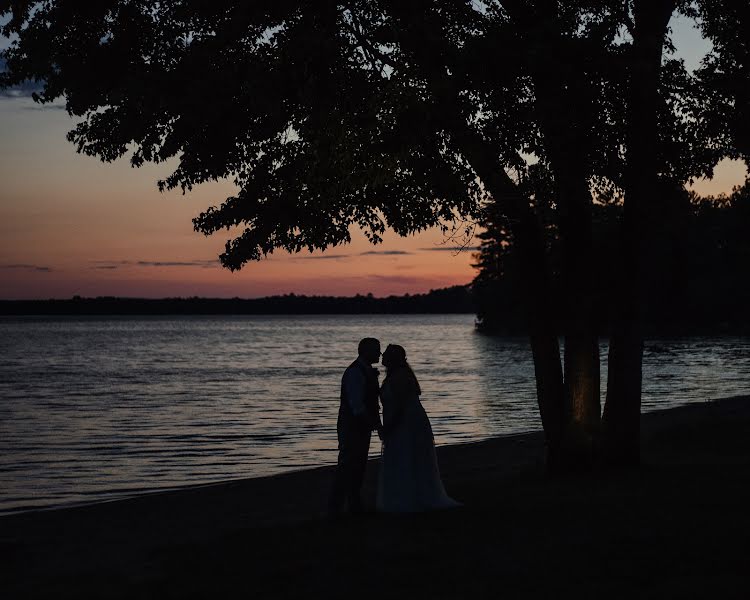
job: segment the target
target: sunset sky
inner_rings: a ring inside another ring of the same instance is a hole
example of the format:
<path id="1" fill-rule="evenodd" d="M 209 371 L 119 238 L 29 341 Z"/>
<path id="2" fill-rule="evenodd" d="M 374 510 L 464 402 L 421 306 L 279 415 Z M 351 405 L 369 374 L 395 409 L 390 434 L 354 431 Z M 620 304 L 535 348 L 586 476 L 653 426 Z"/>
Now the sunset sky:
<path id="1" fill-rule="evenodd" d="M 373 246 L 357 231 L 352 244 L 320 253 L 290 255 L 281 251 L 234 274 L 220 267 L 217 258 L 228 236 L 220 233 L 208 238 L 193 231 L 191 219 L 210 205 L 219 205 L 235 188 L 229 181 L 205 185 L 184 196 L 179 192 L 159 193 L 155 182 L 169 173 L 169 165 L 149 166 L 133 170 L 125 159 L 109 165 L 76 153 L 64 136 L 74 123 L 60 107 L 39 107 L 26 95 L 0 94 L 0 299 L 61 298 L 106 295 L 137 297 L 192 296 L 223 297 L 256 297 L 282 293 L 348 295 L 371 292 L 377 296 L 424 292 L 430 289 L 471 282 L 475 274 L 471 251 L 455 252 L 437 229 L 403 239 L 389 232 L 383 244 Z M 684 19 L 675 23 L 675 42 L 688 65 L 695 65 L 709 47 Z M 701 193 L 727 192 L 745 180 L 744 165 L 725 163 L 719 166 L 713 181 L 699 182 L 695 187 Z M 0 38 L 0 49 L 8 44 Z"/>

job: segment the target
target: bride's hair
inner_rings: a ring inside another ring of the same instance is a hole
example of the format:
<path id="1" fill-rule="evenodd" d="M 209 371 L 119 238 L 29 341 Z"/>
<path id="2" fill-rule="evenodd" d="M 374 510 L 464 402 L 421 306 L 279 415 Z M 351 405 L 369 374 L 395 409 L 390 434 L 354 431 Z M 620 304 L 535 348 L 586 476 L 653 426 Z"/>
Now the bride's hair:
<path id="1" fill-rule="evenodd" d="M 406 354 L 405 350 L 401 345 L 389 344 L 383 354 L 383 363 L 386 367 L 387 377 L 403 370 L 406 372 L 413 382 L 416 388 L 416 393 L 421 395 L 421 388 L 415 374 L 406 359 Z"/>

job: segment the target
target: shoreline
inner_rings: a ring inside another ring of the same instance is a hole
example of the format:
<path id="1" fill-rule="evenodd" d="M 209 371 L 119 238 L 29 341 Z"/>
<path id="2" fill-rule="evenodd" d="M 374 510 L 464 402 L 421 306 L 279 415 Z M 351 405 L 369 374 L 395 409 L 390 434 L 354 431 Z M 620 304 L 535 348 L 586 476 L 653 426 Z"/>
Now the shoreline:
<path id="1" fill-rule="evenodd" d="M 336 464 L 330 464 L 302 466 L 285 468 L 275 473 L 255 475 L 201 483 L 191 483 L 162 488 L 140 488 L 132 493 L 115 493 L 114 497 L 89 500 L 80 500 L 42 506 L 22 507 L 0 510 L 0 526 L 9 517 L 92 507 L 101 504 L 109 504 L 149 497 L 199 490 L 206 488 L 219 488 L 236 485 L 249 484 L 254 481 L 290 476 L 305 472 L 333 470 Z M 447 452 L 450 457 L 456 452 L 464 452 L 465 448 L 475 446 L 480 448 L 495 441 L 529 437 L 531 439 L 542 435 L 542 430 L 528 430 L 497 435 L 470 441 L 436 446 L 442 472 L 442 454 Z M 701 401 L 688 401 L 681 405 L 641 412 L 642 426 L 646 420 L 646 427 L 652 415 L 674 411 L 693 406 L 701 406 L 706 404 L 733 401 L 746 396 L 735 396 L 726 398 L 708 399 Z M 368 472 L 377 469 L 379 459 L 372 456 L 369 460 Z M 543 465 L 543 444 L 539 446 L 539 440 L 535 440 L 540 452 L 539 462 Z M 378 443 L 377 437 L 373 434 L 372 448 Z M 320 476 L 332 476 L 329 472 Z"/>
<path id="2" fill-rule="evenodd" d="M 403 561 L 419 563 L 435 580 L 428 589 L 434 597 L 456 597 L 458 583 L 471 577 L 471 596 L 487 596 L 496 571 L 502 573 L 510 591 L 546 594 L 559 588 L 560 580 L 534 581 L 530 574 L 542 562 L 559 575 L 590 560 L 597 564 L 615 554 L 631 590 L 651 590 L 662 578 L 651 563 L 668 561 L 667 571 L 683 572 L 691 583 L 682 591 L 700 589 L 685 568 L 712 562 L 703 583 L 728 598 L 738 580 L 747 583 L 747 576 L 736 568 L 737 561 L 750 559 L 750 551 L 742 547 L 750 526 L 746 508 L 750 493 L 747 470 L 750 465 L 750 396 L 738 396 L 642 414 L 644 466 L 638 470 L 554 478 L 544 475 L 542 432 L 505 436 L 478 442 L 438 447 L 438 458 L 448 493 L 465 504 L 465 509 L 411 516 L 377 516 L 361 521 L 347 519 L 335 524 L 323 519 L 332 466 L 160 492 L 80 506 L 0 516 L 0 559 L 8 571 L 8 597 L 195 597 L 256 592 L 272 596 L 292 596 L 304 589 L 308 595 L 322 594 L 344 564 L 355 570 L 343 579 L 368 577 L 348 548 L 377 566 L 378 579 L 363 597 L 380 597 L 395 585 L 411 585 Z M 577 590 L 610 590 L 612 575 L 594 576 L 595 589 L 576 575 L 564 585 Z M 365 487 L 366 497 L 372 498 L 378 460 L 369 461 Z M 504 561 L 489 560 L 500 551 Z M 609 562 L 598 565 L 607 572 Z M 510 543 L 515 553 L 504 551 Z"/>
<path id="3" fill-rule="evenodd" d="M 124 493 L 108 498 L 74 501 L 35 507 L 22 507 L 5 510 L 0 510 L 0 526 L 5 518 L 23 515 L 52 512 L 91 507 L 102 504 L 109 504 L 166 494 L 185 492 L 214 487 L 222 487 L 262 480 L 295 475 L 312 471 L 331 470 L 335 468 L 335 463 L 320 465 L 312 465 L 286 468 L 275 473 L 257 475 L 200 483 L 193 483 L 161 488 L 142 488 L 132 493 Z M 445 448 L 462 448 L 466 446 L 480 445 L 495 440 L 537 435 L 541 435 L 541 431 L 535 430 L 529 430 L 486 437 L 481 439 L 458 443 L 440 445 L 436 447 L 439 456 L 443 453 Z M 370 457 L 368 461 L 368 470 L 377 470 L 379 457 Z M 373 434 L 372 447 L 377 441 L 377 437 Z"/>
<path id="4" fill-rule="evenodd" d="M 296 485 L 308 480 L 331 479 L 336 465 L 330 464 L 287 469 L 277 473 L 165 488 L 154 488 L 144 491 L 105 499 L 21 509 L 0 513 L 0 525 L 17 517 L 32 518 L 36 515 L 58 514 L 68 511 L 95 510 L 99 507 L 109 507 L 122 503 L 149 503 L 150 499 L 177 499 L 181 495 L 211 496 L 233 490 L 247 490 L 254 488 L 275 494 L 274 487 Z M 509 457 L 513 444 L 522 447 L 516 456 L 526 455 L 530 445 L 543 452 L 543 435 L 541 431 L 526 431 L 506 434 L 468 442 L 436 446 L 440 466 L 444 476 L 463 480 L 469 472 L 492 467 L 500 468 L 493 459 L 482 462 L 491 451 L 499 450 Z M 371 457 L 368 461 L 364 492 L 374 494 L 375 480 L 379 466 L 380 457 Z M 458 467 L 457 462 L 471 455 L 475 461 L 470 469 Z M 320 510 L 314 513 L 303 511 L 307 518 L 324 515 L 325 507 L 322 503 Z M 445 474 L 446 470 L 450 471 L 450 475 Z"/>

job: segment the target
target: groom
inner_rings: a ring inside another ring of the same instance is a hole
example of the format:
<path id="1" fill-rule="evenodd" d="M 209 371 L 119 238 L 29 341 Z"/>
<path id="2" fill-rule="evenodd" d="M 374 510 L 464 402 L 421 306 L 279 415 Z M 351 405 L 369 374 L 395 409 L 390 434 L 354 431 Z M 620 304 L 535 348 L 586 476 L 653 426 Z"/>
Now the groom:
<path id="1" fill-rule="evenodd" d="M 364 338 L 359 342 L 358 357 L 344 372 L 341 387 L 341 400 L 337 424 L 339 452 L 337 468 L 329 501 L 329 516 L 336 517 L 341 514 L 346 501 L 351 514 L 359 515 L 364 512 L 361 497 L 361 490 L 368 458 L 372 430 L 382 431 L 378 402 L 379 394 L 378 371 L 370 365 L 378 362 L 381 355 L 379 341 L 374 338 Z"/>

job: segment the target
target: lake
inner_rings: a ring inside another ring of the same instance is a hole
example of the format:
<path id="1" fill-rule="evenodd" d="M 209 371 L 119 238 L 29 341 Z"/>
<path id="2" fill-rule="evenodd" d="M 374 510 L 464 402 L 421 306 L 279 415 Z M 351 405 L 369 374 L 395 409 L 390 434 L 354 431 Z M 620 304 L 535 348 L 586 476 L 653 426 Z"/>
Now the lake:
<path id="1" fill-rule="evenodd" d="M 530 349 L 526 338 L 490 337 L 474 332 L 473 315 L 308 316 L 6 317 L 0 319 L 0 513 L 109 499 L 157 490 L 282 472 L 336 463 L 336 422 L 341 374 L 355 357 L 358 339 L 368 336 L 403 345 L 423 388 L 422 400 L 440 446 L 540 428 Z M 750 338 L 702 338 L 647 341 L 644 358 L 644 411 L 750 392 Z M 602 344 L 602 390 L 606 384 L 606 342 Z M 371 449 L 377 455 L 381 446 L 375 437 Z"/>

